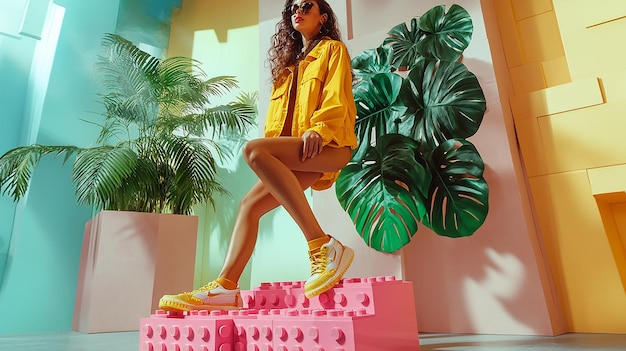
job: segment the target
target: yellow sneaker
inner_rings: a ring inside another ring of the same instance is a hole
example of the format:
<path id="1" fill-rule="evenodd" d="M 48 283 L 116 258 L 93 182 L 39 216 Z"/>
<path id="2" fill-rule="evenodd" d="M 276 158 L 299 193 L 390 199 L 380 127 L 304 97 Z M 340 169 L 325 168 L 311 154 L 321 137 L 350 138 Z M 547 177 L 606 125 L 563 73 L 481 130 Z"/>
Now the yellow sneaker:
<path id="1" fill-rule="evenodd" d="M 307 299 L 316 296 L 330 289 L 341 280 L 342 277 L 348 269 L 354 257 L 354 251 L 348 247 L 344 246 L 335 238 L 331 237 L 330 241 L 319 248 L 309 251 L 311 263 L 311 277 L 305 283 L 305 294 Z"/>
<path id="2" fill-rule="evenodd" d="M 226 289 L 217 282 L 213 281 L 196 290 L 190 292 L 186 292 L 176 295 L 164 295 L 159 302 L 159 309 L 170 311 L 180 311 L 203 310 L 211 311 L 214 310 L 234 310 L 242 308 L 242 301 L 239 289 Z"/>

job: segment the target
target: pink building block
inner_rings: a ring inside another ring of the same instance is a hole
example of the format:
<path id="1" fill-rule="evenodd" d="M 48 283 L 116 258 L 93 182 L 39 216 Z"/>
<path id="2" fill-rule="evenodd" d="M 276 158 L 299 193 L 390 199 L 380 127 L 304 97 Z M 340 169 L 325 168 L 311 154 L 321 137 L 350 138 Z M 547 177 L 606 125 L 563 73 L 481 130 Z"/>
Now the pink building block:
<path id="1" fill-rule="evenodd" d="M 412 284 L 391 277 L 344 279 L 330 291 L 310 299 L 304 297 L 303 282 L 286 282 L 264 283 L 250 291 L 241 291 L 245 307 L 239 311 L 228 311 L 169 313 L 159 311 L 150 317 L 141 320 L 140 351 L 310 351 L 373 351 L 386 350 L 419 351 L 419 344 Z"/>
<path id="2" fill-rule="evenodd" d="M 139 351 L 232 351 L 234 324 L 232 318 L 220 311 L 209 312 L 203 311 L 195 311 L 184 314 L 169 313 L 162 311 L 158 311 L 149 318 L 141 318 L 140 340 Z"/>

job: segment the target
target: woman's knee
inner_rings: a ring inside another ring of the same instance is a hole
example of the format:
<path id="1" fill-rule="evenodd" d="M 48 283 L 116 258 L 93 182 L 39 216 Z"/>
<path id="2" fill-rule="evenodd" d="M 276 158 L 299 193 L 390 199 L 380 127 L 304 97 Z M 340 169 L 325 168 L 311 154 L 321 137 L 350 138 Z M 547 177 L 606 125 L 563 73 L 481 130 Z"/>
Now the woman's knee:
<path id="1" fill-rule="evenodd" d="M 258 155 L 262 152 L 263 152 L 262 142 L 259 141 L 262 139 L 254 139 L 245 143 L 242 152 L 242 154 L 245 160 L 248 164 L 251 164 Z"/>

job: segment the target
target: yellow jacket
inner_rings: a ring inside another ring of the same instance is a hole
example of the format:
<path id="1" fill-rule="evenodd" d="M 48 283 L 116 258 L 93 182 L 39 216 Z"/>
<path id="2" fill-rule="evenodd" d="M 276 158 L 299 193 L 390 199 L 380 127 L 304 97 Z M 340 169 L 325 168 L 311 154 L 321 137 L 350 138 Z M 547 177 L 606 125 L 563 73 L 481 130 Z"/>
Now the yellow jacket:
<path id="1" fill-rule="evenodd" d="M 354 129 L 356 117 L 356 109 L 352 92 L 352 75 L 349 55 L 345 46 L 342 42 L 329 39 L 322 39 L 299 64 L 297 81 L 298 85 L 296 93 L 291 135 L 301 137 L 307 130 L 315 131 L 321 136 L 324 146 L 335 147 L 341 147 L 350 146 L 353 150 L 358 145 Z M 265 131 L 265 137 L 279 137 L 286 119 L 294 70 L 291 66 L 287 78 L 273 87 L 266 118 Z M 328 189 L 337 179 L 339 172 L 327 172 L 311 187 L 316 190 Z"/>

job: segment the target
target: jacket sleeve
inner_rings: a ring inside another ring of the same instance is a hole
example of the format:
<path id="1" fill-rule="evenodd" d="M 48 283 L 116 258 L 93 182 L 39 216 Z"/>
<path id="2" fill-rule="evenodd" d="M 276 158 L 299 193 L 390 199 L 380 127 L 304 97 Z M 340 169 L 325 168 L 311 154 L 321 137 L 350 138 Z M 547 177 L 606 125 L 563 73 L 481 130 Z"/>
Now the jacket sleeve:
<path id="1" fill-rule="evenodd" d="M 354 128 L 354 120 L 356 117 L 356 110 L 352 93 L 352 76 L 350 60 L 346 47 L 341 43 L 335 43 L 331 47 L 328 59 L 327 73 L 323 85 L 321 95 L 321 102 L 318 108 L 311 116 L 309 130 L 317 132 L 322 138 L 324 146 L 334 141 L 340 146 L 344 146 L 348 145 L 354 147 L 354 141 L 349 136 L 354 130 L 346 131 L 347 128 Z"/>

